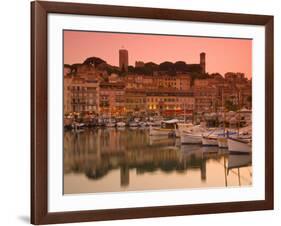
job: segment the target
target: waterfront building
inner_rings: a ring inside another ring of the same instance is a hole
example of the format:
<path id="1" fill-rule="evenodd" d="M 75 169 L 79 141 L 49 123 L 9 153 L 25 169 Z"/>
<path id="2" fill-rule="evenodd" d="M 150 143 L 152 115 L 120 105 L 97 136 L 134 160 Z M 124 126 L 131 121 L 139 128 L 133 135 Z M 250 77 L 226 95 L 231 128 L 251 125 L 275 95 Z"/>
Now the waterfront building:
<path id="1" fill-rule="evenodd" d="M 146 93 L 146 106 L 147 112 L 151 113 L 156 112 L 160 114 L 160 115 L 169 116 L 176 116 L 184 114 L 184 113 L 193 112 L 195 103 L 194 98 L 192 93 L 188 92 L 181 91 L 177 91 L 173 89 L 156 89 L 154 90 L 147 90 Z"/>
<path id="2" fill-rule="evenodd" d="M 71 76 L 67 75 L 69 76 L 64 76 L 64 93 L 63 91 L 64 97 L 63 101 L 64 107 L 64 114 L 68 114 L 68 113 L 72 112 L 71 99 L 71 90 L 72 80 L 72 76 Z"/>
<path id="3" fill-rule="evenodd" d="M 139 113 L 143 112 L 142 113 L 146 112 L 146 91 L 143 89 L 126 89 L 125 94 L 125 105 L 126 113 L 129 114 Z"/>
<path id="4" fill-rule="evenodd" d="M 195 100 L 195 108 L 197 112 L 206 112 L 222 110 L 225 106 L 226 101 L 227 102 L 232 104 L 234 109 L 240 108 L 244 106 L 251 109 L 251 82 L 244 78 L 244 76 L 242 73 L 238 73 L 238 79 L 234 79 L 232 73 L 230 73 L 228 79 L 217 78 L 203 79 L 195 79 L 193 89 Z M 234 77 L 236 78 L 236 74 Z"/>
<path id="5" fill-rule="evenodd" d="M 101 82 L 100 85 L 100 96 L 99 94 L 100 99 L 99 104 L 100 102 L 100 114 L 109 116 L 110 115 L 124 115 L 125 113 L 125 86 L 124 82 L 117 82 L 113 83 L 105 82 Z"/>
<path id="6" fill-rule="evenodd" d="M 85 112 L 99 113 L 99 84 L 98 80 L 87 80 L 83 78 L 77 77 L 69 77 L 64 79 L 64 113 L 66 114 L 72 112 L 80 113 Z"/>
<path id="7" fill-rule="evenodd" d="M 195 109 L 197 113 L 203 112 L 207 112 L 216 111 L 219 106 L 218 99 L 218 90 L 215 86 L 197 87 L 194 86 L 193 90 L 195 101 Z"/>

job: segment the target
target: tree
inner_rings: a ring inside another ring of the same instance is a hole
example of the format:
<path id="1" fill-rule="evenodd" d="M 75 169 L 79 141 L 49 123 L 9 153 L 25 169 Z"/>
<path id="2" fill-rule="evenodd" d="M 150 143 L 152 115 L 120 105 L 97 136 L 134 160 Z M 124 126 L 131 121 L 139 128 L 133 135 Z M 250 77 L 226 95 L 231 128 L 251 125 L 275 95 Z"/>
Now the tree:
<path id="1" fill-rule="evenodd" d="M 186 62 L 182 61 L 177 61 L 174 65 L 174 67 L 176 71 L 180 71 L 183 72 L 187 70 L 187 67 Z"/>
<path id="2" fill-rule="evenodd" d="M 83 63 L 83 64 L 90 65 L 94 65 L 95 67 L 99 65 L 100 64 L 105 63 L 107 62 L 102 59 L 97 57 L 88 57 Z"/>
<path id="3" fill-rule="evenodd" d="M 252 101 L 252 96 L 251 95 L 247 97 L 247 100 L 251 105 Z"/>
<path id="4" fill-rule="evenodd" d="M 159 65 L 159 69 L 162 71 L 172 71 L 176 68 L 174 68 L 174 64 L 172 62 L 166 61 L 164 62 Z"/>
<path id="5" fill-rule="evenodd" d="M 230 100 L 226 100 L 225 103 L 225 108 L 229 111 L 237 111 L 238 110 L 238 106 L 231 101 Z"/>

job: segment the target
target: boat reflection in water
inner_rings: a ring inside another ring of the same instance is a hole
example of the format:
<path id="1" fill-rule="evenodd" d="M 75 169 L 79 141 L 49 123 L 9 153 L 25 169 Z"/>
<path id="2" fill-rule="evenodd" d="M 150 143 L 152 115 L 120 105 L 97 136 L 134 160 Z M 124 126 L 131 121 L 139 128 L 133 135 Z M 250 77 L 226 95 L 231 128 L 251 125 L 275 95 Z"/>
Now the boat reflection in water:
<path id="1" fill-rule="evenodd" d="M 201 188 L 214 187 L 237 186 L 248 186 L 252 184 L 252 178 L 251 155 L 241 155 L 238 157 L 231 155 L 226 151 L 217 147 L 205 147 L 198 145 L 181 145 L 178 139 L 165 137 L 149 136 L 149 130 L 145 129 L 108 128 L 106 129 L 87 129 L 80 133 L 75 133 L 71 131 L 64 132 L 64 194 L 126 191 L 172 189 Z"/>

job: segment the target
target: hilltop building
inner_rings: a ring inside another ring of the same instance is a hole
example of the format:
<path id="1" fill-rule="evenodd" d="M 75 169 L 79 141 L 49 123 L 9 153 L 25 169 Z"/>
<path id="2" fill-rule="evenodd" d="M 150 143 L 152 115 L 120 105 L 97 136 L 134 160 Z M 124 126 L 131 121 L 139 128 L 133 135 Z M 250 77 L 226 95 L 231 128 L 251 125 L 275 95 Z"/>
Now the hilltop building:
<path id="1" fill-rule="evenodd" d="M 201 54 L 200 52 L 200 65 L 202 70 L 202 74 L 205 74 L 206 72 L 206 53 L 202 52 Z"/>
<path id="2" fill-rule="evenodd" d="M 119 67 L 121 71 L 129 72 L 128 71 L 128 66 L 129 62 L 128 61 L 128 51 L 125 49 L 120 49 L 119 52 Z"/>

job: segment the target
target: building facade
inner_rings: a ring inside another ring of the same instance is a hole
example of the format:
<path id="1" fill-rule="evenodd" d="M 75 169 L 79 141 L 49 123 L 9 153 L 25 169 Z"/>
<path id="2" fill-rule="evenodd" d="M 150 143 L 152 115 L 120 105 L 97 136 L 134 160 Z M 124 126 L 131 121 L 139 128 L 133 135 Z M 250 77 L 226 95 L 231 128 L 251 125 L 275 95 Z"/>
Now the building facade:
<path id="1" fill-rule="evenodd" d="M 146 108 L 147 112 L 156 112 L 160 114 L 160 115 L 171 116 L 176 116 L 181 115 L 187 112 L 193 112 L 195 104 L 194 98 L 192 93 L 190 92 L 178 91 L 167 89 L 156 89 L 154 90 L 150 90 L 146 92 Z"/>
<path id="2" fill-rule="evenodd" d="M 100 102 L 99 100 L 100 112 L 98 112 L 102 115 L 108 116 L 113 115 L 124 115 L 125 113 L 125 84 L 122 82 L 111 83 L 107 82 L 101 82 L 100 85 Z"/>
<path id="3" fill-rule="evenodd" d="M 99 84 L 98 80 L 86 80 L 80 77 L 76 78 L 69 77 L 64 79 L 64 113 L 66 114 L 75 112 L 79 113 L 83 112 L 87 112 L 98 113 L 99 111 Z"/>

